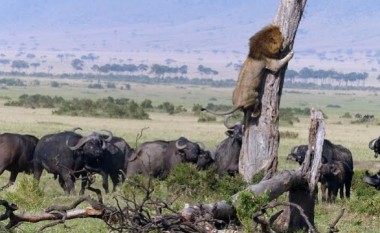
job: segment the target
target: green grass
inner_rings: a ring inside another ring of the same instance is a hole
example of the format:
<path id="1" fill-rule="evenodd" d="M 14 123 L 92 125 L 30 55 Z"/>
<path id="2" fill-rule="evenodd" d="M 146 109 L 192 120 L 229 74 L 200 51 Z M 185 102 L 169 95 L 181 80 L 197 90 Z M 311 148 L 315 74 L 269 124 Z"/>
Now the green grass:
<path id="1" fill-rule="evenodd" d="M 67 130 L 78 126 L 84 129 L 84 133 L 94 130 L 106 129 L 112 131 L 115 135 L 123 137 L 132 147 L 136 147 L 136 138 L 143 128 L 147 128 L 137 143 L 158 139 L 171 140 L 184 136 L 194 141 L 203 142 L 207 148 L 213 148 L 226 137 L 224 133 L 223 118 L 217 116 L 216 121 L 198 122 L 199 117 L 190 112 L 194 104 L 200 104 L 205 107 L 211 98 L 213 104 L 231 104 L 231 98 L 232 88 L 215 88 L 195 86 L 158 85 L 156 86 L 131 83 L 131 90 L 109 89 L 95 90 L 86 88 L 89 83 L 81 81 L 63 80 L 69 84 L 58 88 L 50 88 L 50 80 L 42 79 L 40 87 L 10 87 L 0 92 L 0 132 L 30 133 L 40 137 L 46 134 Z M 377 94 L 372 92 L 335 91 L 306 91 L 294 92 L 284 90 L 281 102 L 281 108 L 289 107 L 296 108 L 314 107 L 323 111 L 328 117 L 325 122 L 326 138 L 337 144 L 341 144 L 350 149 L 353 155 L 355 163 L 355 168 L 368 169 L 372 171 L 378 171 L 380 167 L 380 160 L 373 157 L 373 152 L 368 149 L 368 141 L 380 135 L 380 126 L 376 120 L 367 124 L 351 124 L 352 118 L 339 118 L 348 111 L 353 117 L 356 113 L 369 114 L 374 114 L 376 118 L 380 118 L 377 110 L 380 106 Z M 21 94 L 37 94 L 59 96 L 69 99 L 76 97 L 96 99 L 111 96 L 115 98 L 125 97 L 140 102 L 145 99 L 151 99 L 155 106 L 167 101 L 176 105 L 182 105 L 189 110 L 185 113 L 172 115 L 154 112 L 149 113 L 151 120 L 116 119 L 63 116 L 52 115 L 52 109 L 29 109 L 17 107 L 7 107 L 3 104 L 10 99 L 17 100 Z M 9 198 L 19 200 L 20 210 L 30 213 L 42 212 L 44 208 L 55 203 L 69 204 L 75 200 L 78 196 L 65 196 L 57 181 L 53 179 L 52 175 L 44 173 L 40 185 L 44 195 L 42 204 L 37 203 L 38 198 L 36 196 L 36 205 L 30 205 L 22 204 L 22 196 L 12 193 L 27 180 L 22 173 L 18 178 L 14 187 L 0 193 L 0 197 L 4 199 Z M 292 125 L 286 124 L 279 127 L 280 131 L 296 133 L 298 137 L 291 137 L 281 138 L 279 150 L 279 169 L 294 169 L 299 165 L 285 159 L 291 148 L 296 145 L 308 143 L 310 116 L 297 116 L 300 120 Z M 357 213 L 351 209 L 347 209 L 346 213 L 338 225 L 342 232 L 377 232 L 380 227 L 379 216 L 368 216 Z M 52 228 L 47 232 L 108 232 L 106 225 L 99 220 L 69 220 L 63 225 Z M 322 233 L 338 213 L 341 206 L 348 206 L 345 202 L 339 201 L 334 205 L 318 204 L 316 210 L 316 225 Z M 15 232 L 34 232 L 45 223 L 31 224 L 26 223 L 18 227 Z M 5 172 L 0 178 L 0 184 L 4 185 L 9 177 L 9 173 Z M 112 197 L 121 193 L 105 195 L 107 202 L 112 203 Z M 326 107 L 329 105 L 339 105 L 340 108 Z M 101 186 L 99 176 L 96 185 Z M 353 195 L 352 199 L 357 201 L 357 197 Z M 79 190 L 79 181 L 76 188 Z"/>

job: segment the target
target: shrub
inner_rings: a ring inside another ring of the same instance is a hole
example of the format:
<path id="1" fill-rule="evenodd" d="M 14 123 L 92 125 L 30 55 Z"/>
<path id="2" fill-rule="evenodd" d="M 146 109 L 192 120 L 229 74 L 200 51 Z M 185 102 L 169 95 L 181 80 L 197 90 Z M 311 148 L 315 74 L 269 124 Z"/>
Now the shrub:
<path id="1" fill-rule="evenodd" d="M 252 217 L 254 213 L 258 212 L 263 205 L 268 203 L 269 201 L 269 196 L 268 194 L 258 195 L 255 194 L 251 191 L 243 191 L 239 193 L 235 207 L 236 207 L 237 215 L 240 221 L 245 227 L 247 229 L 253 229 L 252 223 L 253 225 Z"/>
<path id="2" fill-rule="evenodd" d="M 59 82 L 55 81 L 52 81 L 50 84 L 51 87 L 55 88 L 59 88 L 60 86 Z"/>
<path id="3" fill-rule="evenodd" d="M 145 109 L 148 108 L 153 108 L 152 101 L 148 99 L 144 99 L 141 103 L 141 107 Z"/>
<path id="4" fill-rule="evenodd" d="M 363 182 L 363 178 L 365 174 L 365 170 L 355 170 L 355 172 L 352 183 L 352 188 L 353 192 L 357 195 L 357 198 L 349 201 L 348 205 L 352 212 L 363 213 L 374 216 L 380 216 L 380 192 L 373 187 Z"/>
<path id="5" fill-rule="evenodd" d="M 194 104 L 192 108 L 192 113 L 193 111 L 195 115 L 199 115 L 201 112 L 202 106 L 199 104 Z"/>
<path id="6" fill-rule="evenodd" d="M 18 206 L 28 209 L 32 209 L 41 206 L 44 202 L 44 194 L 43 190 L 39 187 L 38 182 L 31 176 L 29 176 L 22 174 L 19 178 L 17 183 L 15 185 L 15 189 L 12 191 L 7 191 L 5 194 L 4 199 L 11 202 L 17 203 Z"/>
<path id="7" fill-rule="evenodd" d="M 202 113 L 199 115 L 198 122 L 207 122 L 216 121 L 216 117 L 212 115 L 208 114 L 204 114 Z"/>
<path id="8" fill-rule="evenodd" d="M 341 117 L 340 115 L 340 118 L 352 118 L 352 115 L 348 112 L 344 113 Z"/>

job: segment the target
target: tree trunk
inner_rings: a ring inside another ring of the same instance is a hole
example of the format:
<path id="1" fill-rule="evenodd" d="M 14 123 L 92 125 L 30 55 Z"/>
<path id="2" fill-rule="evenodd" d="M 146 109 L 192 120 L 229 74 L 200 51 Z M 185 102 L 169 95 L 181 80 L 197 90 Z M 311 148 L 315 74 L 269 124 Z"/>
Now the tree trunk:
<path id="1" fill-rule="evenodd" d="M 260 118 L 252 118 L 246 115 L 244 119 L 248 119 L 249 124 L 246 129 L 239 161 L 239 172 L 247 181 L 251 180 L 254 175 L 264 169 L 265 174 L 274 174 L 277 168 L 277 159 L 279 143 L 279 132 L 278 128 L 279 118 L 279 108 L 285 73 L 287 66 L 286 64 L 277 74 L 268 74 L 264 81 L 262 79 L 262 93 L 259 92 L 262 105 Z M 304 8 L 306 4 L 306 0 L 281 0 L 280 6 L 274 20 L 273 24 L 279 26 L 284 38 L 284 52 L 285 54 L 292 50 L 295 36 Z"/>

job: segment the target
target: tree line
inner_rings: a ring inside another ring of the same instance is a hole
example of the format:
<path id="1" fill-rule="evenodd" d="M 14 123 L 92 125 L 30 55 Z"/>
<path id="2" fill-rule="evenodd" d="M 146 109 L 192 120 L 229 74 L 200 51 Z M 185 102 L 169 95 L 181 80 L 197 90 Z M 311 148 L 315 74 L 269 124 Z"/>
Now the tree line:
<path id="1" fill-rule="evenodd" d="M 365 86 L 365 82 L 368 78 L 368 73 L 364 72 L 353 72 L 345 73 L 339 72 L 332 70 L 321 70 L 323 69 L 314 70 L 310 68 L 304 67 L 298 72 L 294 70 L 288 70 L 286 73 L 286 80 L 291 83 L 299 82 L 300 83 L 313 83 L 322 86 L 324 85 L 339 86 Z"/>

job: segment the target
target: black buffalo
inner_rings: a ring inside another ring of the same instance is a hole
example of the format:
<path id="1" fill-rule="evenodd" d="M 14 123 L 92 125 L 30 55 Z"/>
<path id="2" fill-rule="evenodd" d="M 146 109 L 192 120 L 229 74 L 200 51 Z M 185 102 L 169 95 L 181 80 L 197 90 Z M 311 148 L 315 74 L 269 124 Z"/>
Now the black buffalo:
<path id="1" fill-rule="evenodd" d="M 85 167 L 89 163 L 93 160 L 97 160 L 104 154 L 105 144 L 106 142 L 96 134 L 90 134 L 86 137 L 72 131 L 66 131 L 58 133 L 46 135 L 41 138 L 37 144 L 34 154 L 34 159 L 33 163 L 34 167 L 34 176 L 39 182 L 43 169 L 44 169 L 58 177 L 59 184 L 68 195 L 74 192 L 74 180 L 82 173 L 80 173 Z"/>
<path id="2" fill-rule="evenodd" d="M 38 138 L 32 135 L 25 135 L 10 133 L 4 133 L 0 135 L 0 175 L 6 170 L 10 171 L 10 177 L 8 183 L 0 189 L 2 190 L 14 184 L 19 172 L 31 173 L 33 168 L 32 162 L 34 150 L 38 142 Z"/>
<path id="3" fill-rule="evenodd" d="M 212 164 L 216 165 L 218 176 L 226 173 L 232 175 L 238 173 L 238 167 L 240 152 L 242 144 L 243 130 L 243 126 L 240 121 L 232 125 L 228 125 L 227 122 L 230 117 L 231 116 L 225 117 L 224 124 L 228 130 L 225 133 L 228 137 L 218 144 L 216 148 L 213 152 L 204 154 L 200 156 L 198 160 L 197 167 L 201 169 L 205 169 Z"/>
<path id="4" fill-rule="evenodd" d="M 351 182 L 352 181 L 347 178 L 352 175 L 349 168 L 348 170 L 346 163 L 339 161 L 333 161 L 329 163 L 325 163 L 321 164 L 320 171 L 320 175 L 319 182 L 321 183 L 322 201 L 333 202 L 335 201 L 339 190 L 340 198 L 343 199 L 344 197 L 344 193 L 343 191 L 345 187 L 346 193 L 346 197 L 350 197 L 350 194 L 346 192 L 350 190 Z M 327 192 L 327 198 L 326 195 L 326 190 Z"/>
<path id="5" fill-rule="evenodd" d="M 369 148 L 374 151 L 375 155 L 374 153 L 374 157 L 377 158 L 380 153 L 380 137 L 378 138 L 376 138 L 370 141 L 369 144 Z"/>
<path id="6" fill-rule="evenodd" d="M 332 195 L 335 193 L 336 188 L 341 189 L 345 188 L 345 195 L 348 199 L 350 196 L 351 185 L 353 174 L 353 164 L 352 153 L 348 149 L 341 145 L 336 145 L 325 138 L 322 150 L 322 161 L 323 169 L 320 170 L 320 178 L 324 179 L 321 183 L 322 195 L 322 201 L 331 200 L 333 199 Z M 292 160 L 297 161 L 300 165 L 304 161 L 308 145 L 301 145 L 293 148 L 287 158 L 288 160 Z M 326 187 L 323 186 L 327 186 L 327 189 L 330 195 L 326 198 Z M 336 177 L 338 176 L 344 176 L 342 177 Z M 335 176 L 332 178 L 330 177 Z"/>
<path id="7" fill-rule="evenodd" d="M 170 171 L 178 164 L 183 162 L 187 162 L 196 164 L 200 155 L 206 153 L 198 144 L 190 141 L 184 137 L 180 137 L 178 140 L 168 141 L 160 140 L 142 143 L 133 153 L 128 163 L 127 169 L 127 177 L 136 174 L 142 174 L 142 175 L 155 177 L 163 179 L 167 177 Z"/>
<path id="8" fill-rule="evenodd" d="M 368 171 L 366 171 L 366 173 L 363 179 L 364 182 L 374 187 L 378 190 L 380 190 L 380 171 L 379 171 L 375 174 L 374 175 L 370 175 Z"/>
<path id="9" fill-rule="evenodd" d="M 124 139 L 120 137 L 113 136 L 111 132 L 107 131 L 109 135 L 98 135 L 105 141 L 105 145 L 104 154 L 97 160 L 93 160 L 89 161 L 85 168 L 88 171 L 99 173 L 102 177 L 102 183 L 104 189 L 108 194 L 109 190 L 108 181 L 108 176 L 110 177 L 113 184 L 113 191 L 115 191 L 116 186 L 121 182 L 125 181 L 126 169 L 125 163 L 126 164 L 134 151 Z M 80 193 L 83 194 L 84 192 L 84 186 L 86 186 L 86 179 L 83 180 L 82 188 Z M 110 135 L 112 136 L 112 140 L 106 140 Z"/>
<path id="10" fill-rule="evenodd" d="M 231 175 L 238 173 L 238 169 L 240 152 L 242 146 L 243 130 L 243 125 L 240 121 L 235 124 L 230 126 L 227 123 L 228 117 L 226 117 L 224 123 L 227 128 L 227 130 L 225 133 L 228 137 L 221 142 L 216 148 L 214 157 L 217 169 L 217 173 L 220 175 L 227 173 Z"/>

